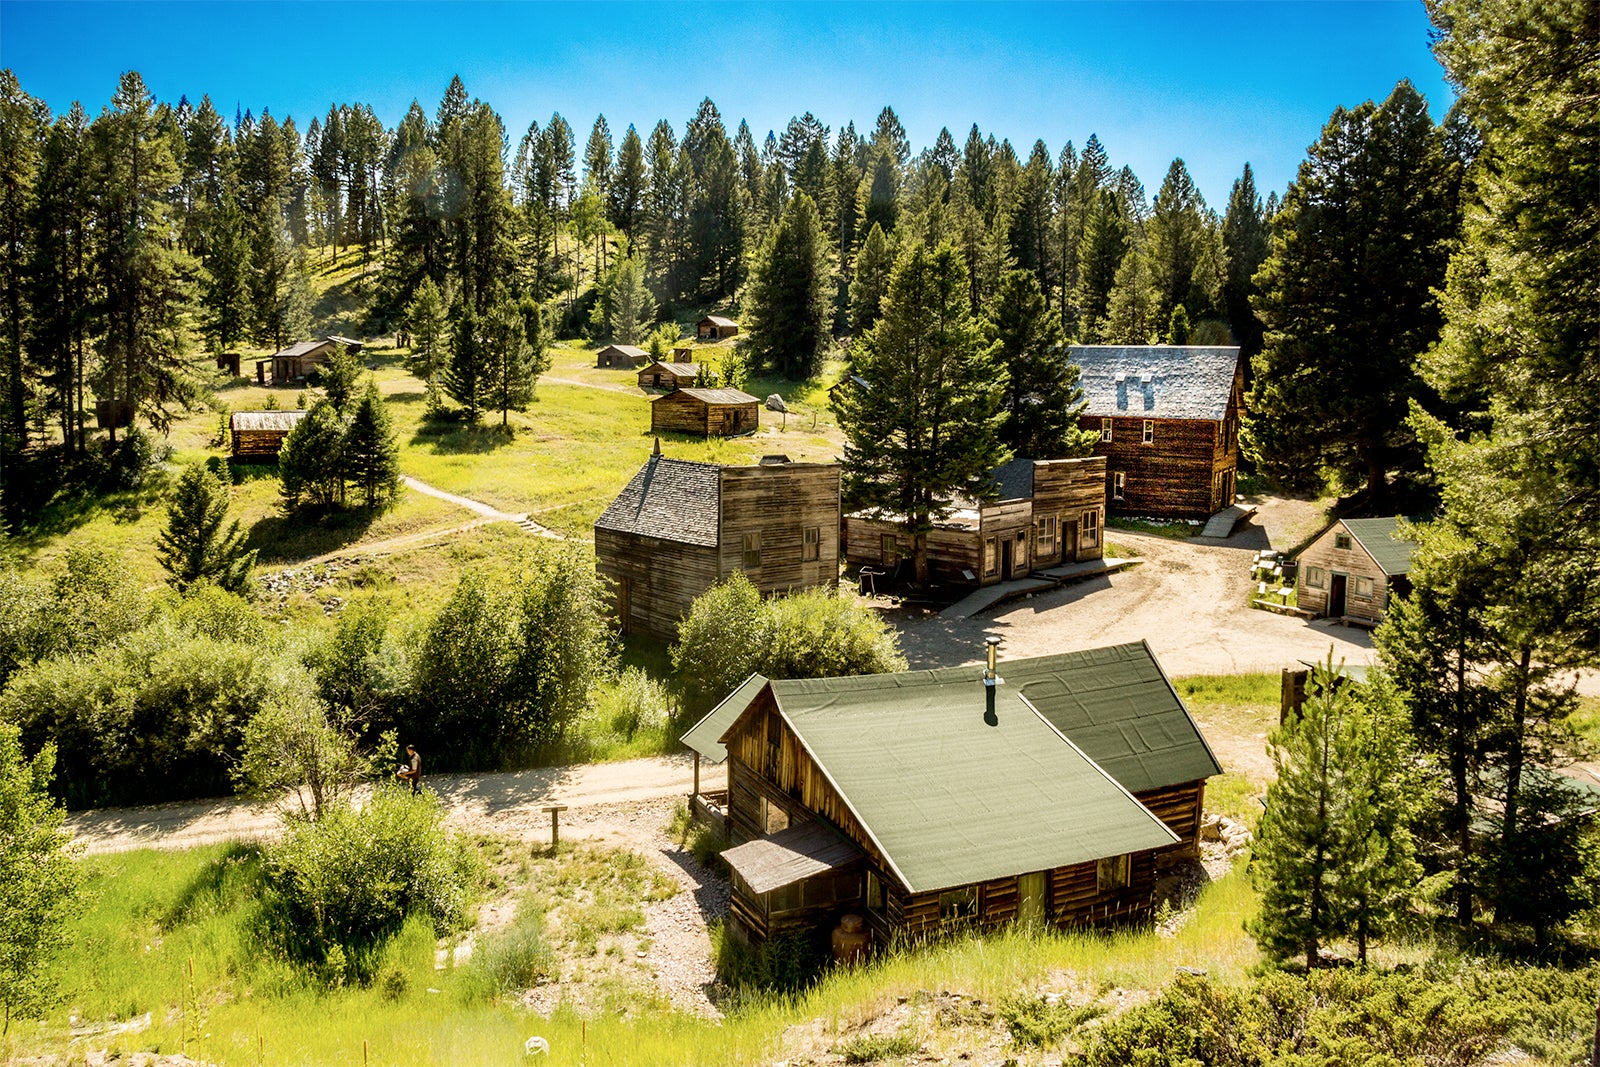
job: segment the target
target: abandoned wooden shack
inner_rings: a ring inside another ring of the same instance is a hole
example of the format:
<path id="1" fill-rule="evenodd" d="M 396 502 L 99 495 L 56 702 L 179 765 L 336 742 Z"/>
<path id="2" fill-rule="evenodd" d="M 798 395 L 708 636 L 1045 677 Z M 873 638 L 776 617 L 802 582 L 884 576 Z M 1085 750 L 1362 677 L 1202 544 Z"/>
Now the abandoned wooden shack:
<path id="1" fill-rule="evenodd" d="M 217 370 L 224 370 L 234 377 L 241 377 L 241 355 L 237 351 L 227 353 L 220 353 L 215 355 L 215 365 Z"/>
<path id="2" fill-rule="evenodd" d="M 614 609 L 623 631 L 672 641 L 694 598 L 739 570 L 764 594 L 833 586 L 837 582 L 840 467 L 835 463 L 800 463 L 774 456 L 754 466 L 726 466 L 671 459 L 661 455 L 658 449 L 594 524 L 597 571 L 614 584 Z"/>
<path id="3" fill-rule="evenodd" d="M 1237 346 L 1157 346 L 1072 346 L 1072 359 L 1080 368 L 1086 405 L 1079 425 L 1099 435 L 1094 454 L 1107 458 L 1107 502 L 1113 512 L 1200 520 L 1234 503 L 1238 460 L 1238 432 L 1243 406 L 1243 370 Z"/>
<path id="4" fill-rule="evenodd" d="M 323 365 L 338 349 L 340 342 L 327 338 L 299 343 L 274 353 L 270 358 L 270 384 L 276 386 L 299 384 L 305 380 L 312 370 Z M 257 379 L 264 384 L 263 361 L 257 361 Z"/>
<path id="5" fill-rule="evenodd" d="M 851 678 L 780 682 L 754 676 L 683 736 L 699 760 L 727 764 L 726 789 L 698 794 L 695 812 L 724 812 L 733 847 L 723 854 L 733 872 L 731 916 L 736 932 L 756 942 L 791 931 L 825 935 L 846 914 L 862 915 L 877 942 L 1019 921 L 1067 927 L 1144 917 L 1151 910 L 1158 872 L 1197 853 L 1204 784 L 1221 767 L 1145 642 L 999 664 L 1002 686 L 986 686 L 977 666 Z"/>
<path id="6" fill-rule="evenodd" d="M 325 340 L 332 341 L 343 347 L 351 354 L 358 354 L 363 350 L 365 342 L 363 340 L 337 335 L 326 335 Z"/>
<path id="7" fill-rule="evenodd" d="M 672 361 L 675 363 L 688 363 L 693 362 L 693 354 L 694 350 L 692 346 L 675 346 L 672 351 Z"/>
<path id="8" fill-rule="evenodd" d="M 985 501 L 963 500 L 926 536 L 931 578 L 938 583 L 988 585 L 1024 576 L 1032 571 L 1102 557 L 1105 505 L 1105 459 L 1098 457 L 1047 460 L 1017 459 L 990 472 L 996 495 Z M 846 558 L 850 563 L 882 567 L 891 572 L 912 555 L 911 537 L 891 519 L 858 513 L 846 517 Z"/>
<path id="9" fill-rule="evenodd" d="M 696 363 L 675 363 L 651 362 L 638 371 L 637 381 L 640 388 L 673 390 L 694 385 L 700 377 L 701 367 Z"/>
<path id="10" fill-rule="evenodd" d="M 1401 516 L 1337 520 L 1320 534 L 1298 555 L 1297 603 L 1300 609 L 1314 613 L 1312 617 L 1327 617 L 1367 625 L 1376 625 L 1384 619 L 1392 595 L 1404 595 L 1411 589 L 1407 575 L 1417 542 L 1400 537 Z"/>
<path id="11" fill-rule="evenodd" d="M 294 426 L 306 415 L 305 410 L 287 411 L 261 411 L 235 412 L 229 416 L 229 433 L 233 458 L 243 462 L 269 462 L 276 461 L 285 439 Z"/>
<path id="12" fill-rule="evenodd" d="M 739 325 L 733 320 L 724 316 L 708 315 L 700 320 L 697 324 L 696 335 L 698 340 L 706 340 L 717 341 L 736 336 L 739 332 Z"/>
<path id="13" fill-rule="evenodd" d="M 651 400 L 651 432 L 675 431 L 710 436 L 733 436 L 755 431 L 759 426 L 759 399 L 739 390 L 724 388 L 707 389 L 695 388 L 681 388 Z"/>
<path id="14" fill-rule="evenodd" d="M 613 344 L 600 349 L 597 355 L 597 367 L 606 368 L 623 368 L 634 369 L 650 362 L 650 355 L 641 348 L 630 345 Z"/>

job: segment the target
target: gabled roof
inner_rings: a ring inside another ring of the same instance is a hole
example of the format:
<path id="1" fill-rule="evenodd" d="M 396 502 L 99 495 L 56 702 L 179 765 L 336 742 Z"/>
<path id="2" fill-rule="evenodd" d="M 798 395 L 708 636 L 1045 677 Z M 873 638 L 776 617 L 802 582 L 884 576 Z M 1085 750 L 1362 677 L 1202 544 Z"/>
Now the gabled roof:
<path id="1" fill-rule="evenodd" d="M 656 371 L 666 371 L 677 377 L 684 377 L 697 378 L 701 371 L 701 365 L 697 363 L 662 362 L 656 361 L 640 369 L 640 373 L 648 373 Z"/>
<path id="2" fill-rule="evenodd" d="M 678 395 L 687 396 L 711 405 L 727 405 L 760 404 L 759 398 L 736 389 L 726 388 L 691 388 L 680 388 L 674 393 L 652 399 L 652 403 Z"/>
<path id="3" fill-rule="evenodd" d="M 636 346 L 620 344 L 613 344 L 601 349 L 600 353 L 609 352 L 617 352 L 628 356 L 631 358 L 648 358 L 648 353 L 644 350 Z"/>
<path id="4" fill-rule="evenodd" d="M 767 684 L 768 679 L 759 673 L 753 673 L 681 737 L 683 743 L 714 765 L 726 760 L 727 752 L 720 739 Z"/>
<path id="5" fill-rule="evenodd" d="M 1413 555 L 1419 546 L 1419 542 L 1398 538 L 1398 531 L 1402 516 L 1341 520 L 1343 525 L 1387 576 L 1400 576 L 1408 573 Z"/>
<path id="6" fill-rule="evenodd" d="M 229 422 L 231 431 L 281 431 L 286 432 L 292 429 L 306 414 L 304 410 L 280 411 L 245 411 L 232 413 Z"/>
<path id="7" fill-rule="evenodd" d="M 716 326 L 723 327 L 737 327 L 737 322 L 727 317 L 715 315 L 707 315 L 699 322 L 703 324 L 708 322 Z"/>
<path id="8" fill-rule="evenodd" d="M 754 893 L 763 893 L 843 867 L 863 857 L 863 852 L 852 842 L 823 823 L 809 821 L 745 843 L 723 852 L 722 857 L 747 883 Z"/>
<path id="9" fill-rule="evenodd" d="M 365 342 L 361 340 L 340 335 L 326 335 L 325 340 L 332 341 L 345 346 L 354 346 L 358 348 L 363 347 Z"/>
<path id="10" fill-rule="evenodd" d="M 1086 400 L 1084 415 L 1102 417 L 1124 416 L 1157 419 L 1190 419 L 1220 421 L 1225 418 L 1240 354 L 1237 346 L 1071 346 L 1071 358 L 1081 369 L 1080 381 Z"/>
<path id="11" fill-rule="evenodd" d="M 977 668 L 767 683 L 781 715 L 898 877 L 913 892 L 925 892 L 1169 845 L 1179 838 L 1055 728 L 1013 687 L 997 687 L 993 717 L 986 714 L 986 691 Z"/>
<path id="12" fill-rule="evenodd" d="M 703 546 L 717 546 L 720 508 L 719 469 L 718 465 L 673 459 L 657 455 L 651 457 L 596 521 L 595 528 Z"/>
<path id="13" fill-rule="evenodd" d="M 273 354 L 273 358 L 282 357 L 292 358 L 309 354 L 321 349 L 331 346 L 336 343 L 330 339 L 320 339 L 301 342 L 284 349 L 278 351 Z"/>

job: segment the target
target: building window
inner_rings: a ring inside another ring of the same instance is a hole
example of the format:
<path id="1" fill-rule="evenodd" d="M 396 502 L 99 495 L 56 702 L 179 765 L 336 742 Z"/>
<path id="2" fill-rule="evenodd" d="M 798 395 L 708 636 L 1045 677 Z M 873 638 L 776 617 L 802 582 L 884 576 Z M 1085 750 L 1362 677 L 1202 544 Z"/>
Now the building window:
<path id="1" fill-rule="evenodd" d="M 789 816 L 786 810 L 772 802 L 763 796 L 760 800 L 760 817 L 762 834 L 772 834 L 788 828 L 790 824 Z"/>
<path id="2" fill-rule="evenodd" d="M 1356 598 L 1371 599 L 1373 595 L 1373 581 L 1370 577 L 1352 576 L 1351 581 L 1351 591 Z"/>
<path id="3" fill-rule="evenodd" d="M 1097 864 L 1097 888 L 1102 892 L 1126 888 L 1130 883 L 1131 854 L 1100 859 Z"/>
<path id="4" fill-rule="evenodd" d="M 1335 548 L 1338 550 L 1349 550 L 1352 546 L 1350 535 L 1343 533 L 1339 533 L 1335 535 Z"/>
<path id="5" fill-rule="evenodd" d="M 820 541 L 821 527 L 807 527 L 803 533 L 803 561 L 818 561 L 820 553 Z"/>
<path id="6" fill-rule="evenodd" d="M 771 891 L 766 895 L 768 915 L 772 914 L 797 910 L 802 906 L 802 883 L 797 882 Z"/>
<path id="7" fill-rule="evenodd" d="M 746 571 L 759 569 L 761 565 L 761 536 L 759 532 L 743 534 L 742 543 L 742 566 Z"/>
<path id="8" fill-rule="evenodd" d="M 1098 540 L 1099 512 L 1092 510 L 1082 513 L 1080 520 L 1080 546 L 1087 548 L 1096 547 Z"/>
<path id="9" fill-rule="evenodd" d="M 1126 476 L 1124 472 L 1119 471 L 1113 473 L 1113 499 L 1120 501 L 1124 499 L 1125 493 Z"/>
<path id="10" fill-rule="evenodd" d="M 881 535 L 880 542 L 880 562 L 886 566 L 892 566 L 898 563 L 899 555 L 897 538 L 893 535 Z"/>
<path id="11" fill-rule="evenodd" d="M 1143 420 L 1142 443 L 1147 444 L 1153 443 L 1154 424 L 1154 420 Z"/>
<path id="12" fill-rule="evenodd" d="M 1101 423 L 1100 438 L 1102 442 L 1113 442 L 1113 420 L 1110 418 L 1102 418 Z"/>
<path id="13" fill-rule="evenodd" d="M 969 886 L 940 893 L 940 922 L 959 923 L 975 920 L 977 916 L 977 894 L 976 887 Z"/>
<path id="14" fill-rule="evenodd" d="M 1326 589 L 1326 572 L 1324 568 L 1318 567 L 1306 567 L 1304 573 L 1304 584 L 1308 589 Z"/>
<path id="15" fill-rule="evenodd" d="M 1058 520 L 1056 516 L 1052 515 L 1043 517 L 1038 520 L 1038 531 L 1037 535 L 1038 545 L 1037 554 L 1042 557 L 1047 557 L 1054 554 Z"/>
<path id="16" fill-rule="evenodd" d="M 996 538 L 988 538 L 984 540 L 983 555 L 984 576 L 992 576 L 998 573 L 999 556 Z"/>
<path id="17" fill-rule="evenodd" d="M 866 876 L 865 906 L 870 910 L 881 913 L 886 908 L 886 896 L 882 880 L 875 871 L 868 869 Z"/>

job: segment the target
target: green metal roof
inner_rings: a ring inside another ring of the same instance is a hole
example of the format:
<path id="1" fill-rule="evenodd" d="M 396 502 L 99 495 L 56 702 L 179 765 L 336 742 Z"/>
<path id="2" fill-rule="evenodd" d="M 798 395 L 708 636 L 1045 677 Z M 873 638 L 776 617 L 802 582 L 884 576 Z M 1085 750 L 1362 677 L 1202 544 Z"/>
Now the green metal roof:
<path id="1" fill-rule="evenodd" d="M 1384 517 L 1341 520 L 1345 527 L 1387 576 L 1404 575 L 1408 573 L 1412 557 L 1419 542 L 1396 538 L 1402 516 Z"/>
<path id="2" fill-rule="evenodd" d="M 1222 773 L 1222 768 L 1145 642 L 1135 643 L 1000 663 L 997 672 L 1036 707 L 1045 718 L 1132 793 L 1139 793 L 1194 781 Z"/>
<path id="3" fill-rule="evenodd" d="M 1013 686 L 997 687 L 994 717 L 986 716 L 986 694 L 978 668 L 962 668 L 860 677 L 769 682 L 783 716 L 904 884 L 913 892 L 925 892 L 1164 846 L 1178 839 L 1118 783 L 1045 720 Z"/>
<path id="4" fill-rule="evenodd" d="M 767 679 L 758 673 L 754 673 L 684 734 L 680 739 L 686 746 L 714 764 L 723 762 L 728 754 L 720 739 L 744 711 L 767 683 Z"/>

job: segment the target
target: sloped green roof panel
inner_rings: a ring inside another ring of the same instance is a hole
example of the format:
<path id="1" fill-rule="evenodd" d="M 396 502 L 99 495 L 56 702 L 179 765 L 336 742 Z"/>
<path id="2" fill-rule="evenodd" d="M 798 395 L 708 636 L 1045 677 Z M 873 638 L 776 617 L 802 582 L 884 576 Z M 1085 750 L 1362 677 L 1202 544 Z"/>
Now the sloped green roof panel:
<path id="1" fill-rule="evenodd" d="M 723 762 L 728 754 L 720 739 L 746 709 L 767 682 L 766 678 L 758 673 L 754 673 L 684 734 L 680 739 L 686 746 L 714 764 Z"/>
<path id="2" fill-rule="evenodd" d="M 989 716 L 979 669 L 960 668 L 889 675 L 769 683 L 782 714 L 904 883 L 912 892 L 925 892 L 1164 846 L 1178 839 L 1122 787 L 1043 718 L 1014 688 L 998 687 L 993 716 Z"/>
<path id="3" fill-rule="evenodd" d="M 1389 576 L 1405 575 L 1409 572 L 1411 560 L 1418 546 L 1418 542 L 1398 538 L 1401 516 L 1341 520 L 1345 526 L 1384 573 Z M 1410 521 L 1424 521 L 1418 517 Z"/>

